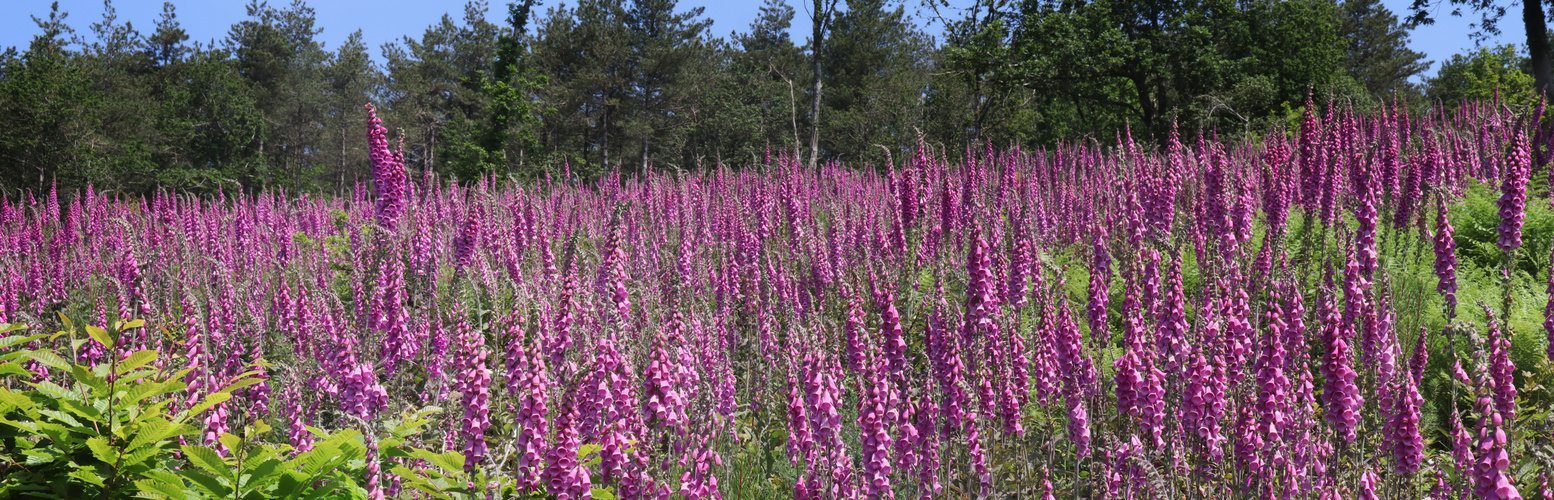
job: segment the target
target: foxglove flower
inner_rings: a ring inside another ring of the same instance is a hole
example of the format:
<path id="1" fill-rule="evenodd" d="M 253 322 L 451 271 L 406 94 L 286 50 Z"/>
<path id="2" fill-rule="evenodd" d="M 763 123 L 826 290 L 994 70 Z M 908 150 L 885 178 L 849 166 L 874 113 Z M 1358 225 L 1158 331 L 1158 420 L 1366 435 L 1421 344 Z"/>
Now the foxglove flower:
<path id="1" fill-rule="evenodd" d="M 375 214 L 379 225 L 393 232 L 405 211 L 408 194 L 408 180 L 403 163 L 403 155 L 402 150 L 391 152 L 386 137 L 386 132 L 377 116 L 374 107 L 368 103 L 365 107 L 368 115 L 368 132 L 369 154 L 376 198 Z"/>
<path id="2" fill-rule="evenodd" d="M 1526 190 L 1531 167 L 1529 147 L 1525 132 L 1519 132 L 1512 144 L 1511 150 L 1505 158 L 1505 167 L 1501 184 L 1501 196 L 1497 202 L 1500 220 L 1497 244 L 1501 251 L 1509 255 L 1522 245 L 1521 230 L 1525 214 Z"/>

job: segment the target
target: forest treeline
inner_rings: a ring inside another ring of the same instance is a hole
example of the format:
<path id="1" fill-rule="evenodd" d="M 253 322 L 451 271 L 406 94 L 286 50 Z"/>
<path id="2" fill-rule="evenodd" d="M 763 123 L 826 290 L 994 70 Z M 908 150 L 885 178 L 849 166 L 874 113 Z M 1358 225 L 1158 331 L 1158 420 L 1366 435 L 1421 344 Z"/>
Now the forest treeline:
<path id="1" fill-rule="evenodd" d="M 190 41 L 171 2 L 147 29 L 118 20 L 110 3 L 101 18 L 83 26 L 58 9 L 34 15 L 39 30 L 27 47 L 11 47 L 0 58 L 0 188 L 85 187 L 139 194 L 164 188 L 194 192 L 278 188 L 331 192 L 368 179 L 364 103 L 373 102 L 402 144 L 411 174 L 470 179 L 492 174 L 528 178 L 570 174 L 585 180 L 606 171 L 687 170 L 755 164 L 780 155 L 808 164 L 835 161 L 877 168 L 925 146 L 954 154 L 990 143 L 1035 148 L 1078 139 L 1110 144 L 1125 130 L 1141 141 L 1162 138 L 1174 128 L 1234 135 L 1293 123 L 1312 95 L 1320 106 L 1407 106 L 1417 113 L 1499 90 L 1508 102 L 1527 102 L 1532 88 L 1526 61 L 1508 46 L 1453 57 L 1422 85 L 1409 82 L 1432 65 L 1407 47 L 1407 27 L 1376 0 L 1192 0 L 1188 1 L 978 0 L 969 8 L 878 0 L 810 0 L 798 9 L 784 0 L 767 0 L 748 26 L 715 29 L 699 8 L 680 8 L 674 0 L 585 0 L 541 6 L 530 0 L 499 6 L 471 1 L 460 15 L 445 15 L 420 33 L 371 49 L 356 31 L 335 48 L 321 43 L 313 9 L 298 0 L 282 8 L 255 1 L 222 40 Z M 792 34 L 794 16 L 811 16 L 815 29 Z M 490 8 L 505 9 L 505 23 L 487 22 Z M 938 39 L 924 32 L 931 22 L 944 27 Z"/>

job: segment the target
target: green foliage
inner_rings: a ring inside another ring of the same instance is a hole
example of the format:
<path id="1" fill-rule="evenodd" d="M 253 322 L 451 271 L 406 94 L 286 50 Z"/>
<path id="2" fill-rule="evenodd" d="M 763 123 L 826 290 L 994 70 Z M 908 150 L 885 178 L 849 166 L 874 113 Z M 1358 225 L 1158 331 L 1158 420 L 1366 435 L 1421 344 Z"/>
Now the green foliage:
<path id="1" fill-rule="evenodd" d="M 182 380 L 187 371 L 171 371 L 157 366 L 158 352 L 145 350 L 122 357 L 110 354 L 109 361 L 91 366 L 72 363 L 53 351 L 17 349 L 0 356 L 0 373 L 9 381 L 32 377 L 22 363 L 34 362 L 60 372 L 68 382 L 62 385 L 46 379 L 24 382 L 31 390 L 18 391 L 0 386 L 0 457 L 8 466 L 0 469 L 0 495 L 21 498 L 126 498 L 181 488 L 181 482 L 169 473 L 176 464 L 177 437 L 195 433 L 194 421 L 206 409 L 230 399 L 232 391 L 258 381 L 245 374 L 224 387 L 205 396 L 190 408 L 171 408 L 186 387 Z M 13 335 L 0 339 L 0 343 L 10 347 L 66 337 L 72 351 L 81 349 L 90 339 L 104 346 L 111 354 L 123 332 L 145 327 L 142 321 L 119 322 L 107 330 L 93 326 L 75 327 L 65 318 L 66 330 L 53 335 Z M 2 325 L 0 332 L 20 331 L 19 325 Z"/>
<path id="2" fill-rule="evenodd" d="M 1269 2 L 1160 2 L 1029 2 L 1015 17 L 1013 60 L 1001 64 L 1008 80 L 1041 93 L 1064 95 L 1074 111 L 1043 118 L 1047 121 L 1083 120 L 1080 129 L 1120 129 L 1123 123 L 1140 123 L 1144 133 L 1158 139 L 1176 122 L 1204 128 L 1232 124 L 1231 130 L 1244 130 L 1276 117 L 1284 104 L 1302 102 L 1309 89 L 1325 89 L 1342 75 L 1343 45 L 1339 37 L 1336 6 L 1320 1 Z"/>
<path id="3" fill-rule="evenodd" d="M 672 170 L 761 163 L 763 156 L 807 157 L 810 130 L 818 130 L 820 159 L 880 166 L 924 142 L 942 151 L 980 150 L 987 142 L 1039 147 L 1083 137 L 1108 141 L 1127 127 L 1137 139 L 1160 140 L 1173 123 L 1185 130 L 1214 129 L 1228 137 L 1284 122 L 1310 93 L 1365 110 L 1399 95 L 1416 107 L 1425 105 L 1411 79 L 1429 67 L 1407 46 L 1406 26 L 1377 0 L 1134 2 L 977 0 L 958 7 L 936 0 L 913 13 L 904 2 L 852 0 L 830 18 L 822 40 L 796 46 L 789 31 L 797 11 L 787 0 L 766 0 L 749 28 L 719 37 L 699 8 L 684 9 L 674 0 L 583 0 L 536 11 L 536 0 L 511 0 L 505 25 L 487 22 L 487 2 L 469 1 L 460 15 L 443 16 L 420 34 L 383 46 L 383 65 L 375 64 L 358 31 L 327 52 L 313 10 L 301 1 L 278 7 L 254 0 L 222 41 L 192 45 L 169 2 L 149 34 L 118 20 L 111 6 L 82 38 L 59 9 L 37 18 L 38 33 L 29 45 L 0 52 L 1 187 L 43 190 L 56 183 L 66 191 L 86 186 L 142 194 L 164 189 L 202 194 L 284 187 L 290 192 L 350 189 L 370 177 L 361 105 L 375 101 L 386 124 L 401 131 L 410 175 L 433 173 L 466 181 L 489 175 L 526 180 L 549 177 L 588 182 L 614 170 Z M 1490 97 L 1498 87 L 1505 103 L 1530 106 L 1530 81 L 1515 50 L 1503 46 L 1453 58 L 1429 84 L 1429 96 L 1452 108 L 1464 98 Z M 817 60 L 822 85 L 818 111 L 811 110 Z M 942 22 L 944 37 L 934 41 L 921 27 Z"/>
<path id="4" fill-rule="evenodd" d="M 1450 212 L 1449 217 L 1453 226 L 1459 261 L 1467 261 L 1479 269 L 1500 269 L 1503 254 L 1497 245 L 1500 220 L 1497 204 L 1500 193 L 1488 185 L 1472 182 L 1464 194 L 1462 202 Z M 1545 203 L 1528 202 L 1526 207 L 1522 230 L 1522 245 L 1515 253 L 1517 278 L 1529 282 L 1545 278 L 1550 267 L 1550 250 L 1554 240 L 1554 211 Z"/>
<path id="5" fill-rule="evenodd" d="M 1490 100 L 1498 96 L 1501 102 L 1525 107 L 1537 104 L 1532 89 L 1534 78 L 1520 69 L 1521 57 L 1513 45 L 1502 45 L 1493 48 L 1484 47 L 1467 54 L 1457 54 L 1442 65 L 1437 76 L 1428 80 L 1428 96 L 1448 109 L 1454 109 L 1466 100 Z"/>
<path id="6" fill-rule="evenodd" d="M 204 412 L 231 399 L 234 391 L 262 382 L 257 371 L 244 373 L 190 405 L 185 405 L 188 369 L 164 368 L 175 363 L 148 349 L 121 356 L 116 348 L 126 333 L 147 327 L 141 320 L 117 322 L 110 329 L 75 324 L 61 314 L 64 330 L 54 334 L 25 334 L 25 325 L 0 324 L 0 400 L 0 498 L 111 499 L 143 498 L 180 500 L 224 498 L 248 500 L 364 499 L 369 446 L 376 446 L 385 473 L 398 475 L 402 487 L 428 498 L 452 500 L 482 495 L 489 487 L 506 499 L 518 495 L 511 478 L 479 471 L 473 477 L 465 472 L 462 453 L 437 453 L 418 447 L 439 408 L 429 407 L 382 422 L 386 431 L 380 438 L 351 428 L 331 432 L 309 427 L 315 439 L 306 450 L 265 441 L 273 429 L 263 421 L 255 421 L 236 434 L 223 432 L 212 445 L 195 444 Z M 62 343 L 73 360 L 89 342 L 99 343 L 109 355 L 105 361 L 90 366 L 76 363 L 54 350 L 25 348 L 39 344 Z M 578 462 L 597 461 L 598 445 L 584 445 Z M 614 498 L 611 488 L 594 488 L 594 498 Z M 427 465 L 413 469 L 387 459 L 407 459 Z M 44 367 L 53 375 L 40 377 L 31 370 L 33 365 Z"/>
<path id="7" fill-rule="evenodd" d="M 1364 86 L 1367 92 L 1380 96 L 1394 93 L 1403 98 L 1420 96 L 1420 90 L 1408 79 L 1429 69 L 1431 62 L 1423 60 L 1425 55 L 1408 48 L 1409 35 L 1397 18 L 1380 0 L 1346 0 L 1340 3 L 1340 24 L 1339 35 L 1346 41 L 1344 66 L 1348 74 Z"/>

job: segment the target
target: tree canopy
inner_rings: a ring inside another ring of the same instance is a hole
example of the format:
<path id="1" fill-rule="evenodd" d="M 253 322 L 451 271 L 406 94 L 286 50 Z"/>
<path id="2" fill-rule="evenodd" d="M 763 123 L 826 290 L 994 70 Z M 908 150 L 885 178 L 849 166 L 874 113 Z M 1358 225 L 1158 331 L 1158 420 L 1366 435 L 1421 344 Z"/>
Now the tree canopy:
<path id="1" fill-rule="evenodd" d="M 1174 128 L 1234 135 L 1265 124 L 1286 122 L 1313 94 L 1365 106 L 1398 99 L 1420 107 L 1476 95 L 1489 83 L 1525 86 L 1519 56 L 1503 48 L 1453 59 L 1424 87 L 1412 81 L 1431 66 L 1407 46 L 1407 26 L 1376 0 L 1218 0 L 1162 1 L 1082 0 L 977 0 L 959 8 L 941 0 L 825 0 L 799 9 L 784 0 L 766 0 L 748 26 L 718 30 L 701 10 L 669 0 L 584 0 L 540 6 L 535 0 L 516 0 L 504 7 L 505 23 L 489 22 L 489 5 L 475 0 L 417 33 L 377 48 L 365 47 L 358 31 L 336 47 L 325 47 L 313 8 L 301 0 L 280 7 L 253 0 L 222 41 L 192 44 L 171 2 L 147 32 L 120 21 L 112 7 L 84 29 L 57 7 L 34 17 L 38 30 L 29 44 L 0 52 L 0 152 L 0 188 L 82 187 L 138 192 L 167 189 L 203 192 L 284 188 L 292 192 L 342 189 L 367 178 L 362 105 L 373 101 L 402 144 L 412 175 L 540 177 L 567 169 L 585 178 L 611 171 L 687 170 L 759 164 L 784 158 L 804 164 L 838 161 L 884 168 L 921 145 L 950 150 L 1011 143 L 1034 148 L 1087 137 L 1101 141 L 1129 130 L 1141 140 L 1157 140 Z M 791 29 L 795 16 L 808 15 L 822 28 L 803 34 Z M 929 25 L 941 26 L 943 36 L 929 36 Z"/>

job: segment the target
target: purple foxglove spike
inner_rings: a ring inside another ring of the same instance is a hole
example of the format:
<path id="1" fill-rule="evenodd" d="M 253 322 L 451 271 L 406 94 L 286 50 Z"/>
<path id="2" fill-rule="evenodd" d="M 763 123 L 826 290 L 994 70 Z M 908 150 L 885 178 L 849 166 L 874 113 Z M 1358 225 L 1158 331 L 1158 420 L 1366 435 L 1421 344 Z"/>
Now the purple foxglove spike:
<path id="1" fill-rule="evenodd" d="M 1500 220 L 1497 245 L 1508 256 L 1522 245 L 1522 226 L 1525 216 L 1526 190 L 1531 168 L 1529 147 L 1525 132 L 1519 132 L 1505 158 L 1504 176 L 1501 181 L 1501 196 L 1497 202 Z"/>
<path id="2" fill-rule="evenodd" d="M 1325 382 L 1322 396 L 1326 409 L 1326 420 L 1345 443 L 1353 442 L 1356 437 L 1356 428 L 1359 422 L 1363 401 L 1358 388 L 1355 384 L 1356 374 L 1351 367 L 1352 361 L 1348 345 L 1342 332 L 1341 321 L 1332 292 L 1323 292 L 1318 312 L 1321 321 L 1321 335 L 1325 351 L 1323 359 L 1322 372 Z M 1326 290 L 1331 290 L 1331 278 L 1327 286 Z"/>
<path id="3" fill-rule="evenodd" d="M 1435 262 L 1434 268 L 1438 281 L 1437 290 L 1443 295 L 1445 302 L 1447 322 L 1454 321 L 1457 302 L 1456 297 L 1456 265 L 1454 231 L 1448 219 L 1447 215 L 1449 208 L 1442 204 L 1438 213 L 1436 224 L 1436 231 L 1434 240 Z"/>
<path id="4" fill-rule="evenodd" d="M 372 105 L 368 103 L 365 107 L 368 115 L 368 139 L 376 202 L 375 214 L 378 224 L 392 232 L 396 227 L 405 210 L 407 191 L 407 178 L 403 162 L 402 152 L 390 152 L 385 131 Z"/>

